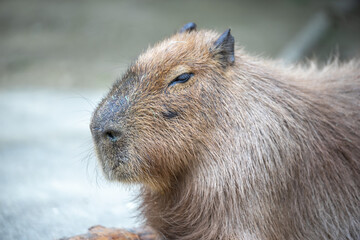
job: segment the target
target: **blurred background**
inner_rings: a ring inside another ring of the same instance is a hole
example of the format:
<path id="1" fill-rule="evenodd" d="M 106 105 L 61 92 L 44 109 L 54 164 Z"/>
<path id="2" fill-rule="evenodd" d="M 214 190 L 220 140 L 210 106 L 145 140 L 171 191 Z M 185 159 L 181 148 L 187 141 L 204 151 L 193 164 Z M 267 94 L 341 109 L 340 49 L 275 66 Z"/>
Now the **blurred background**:
<path id="1" fill-rule="evenodd" d="M 271 58 L 277 58 L 288 64 L 314 59 L 323 64 L 335 56 L 344 61 L 360 56 L 360 16 L 359 1 L 343 0 L 334 1 L 326 0 L 276 0 L 272 1 L 260 0 L 195 1 L 127 0 L 122 1 L 108 0 L 99 1 L 91 0 L 0 0 L 0 213 L 0 239 L 53 239 L 85 232 L 89 226 L 100 224 L 109 227 L 133 227 L 141 224 L 141 218 L 136 218 L 136 187 L 106 182 L 97 166 L 88 125 L 92 111 L 116 78 L 122 74 L 137 55 L 151 45 L 172 34 L 184 24 L 190 21 L 196 22 L 199 28 L 212 29 L 221 32 L 230 27 L 238 45 L 244 47 L 249 53 Z"/>

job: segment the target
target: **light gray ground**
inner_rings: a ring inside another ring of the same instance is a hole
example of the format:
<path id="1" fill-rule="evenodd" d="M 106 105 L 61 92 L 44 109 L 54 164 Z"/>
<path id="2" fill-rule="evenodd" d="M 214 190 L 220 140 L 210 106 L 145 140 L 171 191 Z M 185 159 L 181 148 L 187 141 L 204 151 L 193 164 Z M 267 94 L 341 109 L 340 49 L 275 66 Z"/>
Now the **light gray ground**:
<path id="1" fill-rule="evenodd" d="M 132 201 L 136 195 L 133 188 L 132 192 L 117 184 L 110 184 L 105 182 L 99 169 L 96 165 L 88 124 L 94 101 L 98 101 L 100 94 L 91 92 L 80 93 L 73 91 L 35 90 L 33 91 L 0 91 L 0 124 L 1 128 L 0 143 L 0 239 L 52 239 L 86 232 L 87 228 L 94 225 L 133 227 L 139 223 L 130 216 L 135 216 L 136 202 Z"/>

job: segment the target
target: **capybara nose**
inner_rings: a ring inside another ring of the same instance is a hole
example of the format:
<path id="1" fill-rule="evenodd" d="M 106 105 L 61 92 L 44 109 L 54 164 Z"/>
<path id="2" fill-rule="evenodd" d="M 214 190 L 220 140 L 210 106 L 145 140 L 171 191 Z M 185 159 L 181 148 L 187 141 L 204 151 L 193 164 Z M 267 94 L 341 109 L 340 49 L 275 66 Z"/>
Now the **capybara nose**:
<path id="1" fill-rule="evenodd" d="M 116 128 L 112 126 L 105 126 L 108 124 L 101 124 L 101 120 L 99 123 L 95 117 L 90 124 L 90 129 L 94 139 L 96 143 L 103 142 L 110 142 L 114 143 L 118 141 L 122 136 L 122 132 Z"/>
<path id="2" fill-rule="evenodd" d="M 103 133 L 102 132 L 102 137 L 105 141 L 116 142 L 121 138 L 122 134 L 120 131 L 113 129 L 105 129 Z"/>

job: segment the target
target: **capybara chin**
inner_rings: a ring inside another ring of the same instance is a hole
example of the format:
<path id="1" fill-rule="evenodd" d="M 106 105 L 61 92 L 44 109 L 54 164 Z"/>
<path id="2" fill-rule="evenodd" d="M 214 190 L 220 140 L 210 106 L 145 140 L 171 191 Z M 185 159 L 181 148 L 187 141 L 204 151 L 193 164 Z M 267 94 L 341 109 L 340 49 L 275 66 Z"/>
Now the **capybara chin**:
<path id="1" fill-rule="evenodd" d="M 158 232 L 162 239 L 318 239 L 360 239 L 360 61 L 356 60 L 343 64 L 335 62 L 319 69 L 316 65 L 284 67 L 277 62 L 249 56 L 242 50 L 234 47 L 234 39 L 229 30 L 220 35 L 211 31 L 197 31 L 195 23 L 189 23 L 174 35 L 149 49 L 139 57 L 101 102 L 93 114 L 91 129 L 98 157 L 107 179 L 130 183 L 141 184 L 142 211 L 148 225 Z"/>

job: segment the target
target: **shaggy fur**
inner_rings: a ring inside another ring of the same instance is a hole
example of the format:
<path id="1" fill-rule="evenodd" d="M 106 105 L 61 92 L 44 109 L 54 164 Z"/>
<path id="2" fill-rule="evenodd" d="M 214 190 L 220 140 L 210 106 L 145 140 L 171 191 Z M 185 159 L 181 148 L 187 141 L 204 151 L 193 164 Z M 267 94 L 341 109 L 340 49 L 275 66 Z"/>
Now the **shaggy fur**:
<path id="1" fill-rule="evenodd" d="M 250 56 L 240 49 L 236 49 L 234 64 L 226 65 L 222 56 L 222 49 L 214 49 L 213 44 L 220 35 L 210 31 L 193 31 L 176 34 L 148 50 L 138 58 L 122 79 L 116 82 L 108 95 L 104 98 L 95 111 L 91 125 L 98 156 L 107 177 L 111 180 L 142 184 L 142 210 L 147 224 L 153 228 L 165 239 L 360 239 L 360 61 L 354 61 L 344 64 L 334 62 L 320 69 L 315 66 L 283 68 L 279 63 Z M 182 73 L 194 73 L 189 81 L 168 86 L 170 82 Z"/>

